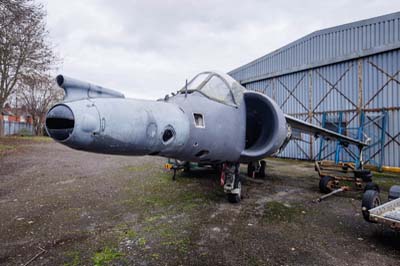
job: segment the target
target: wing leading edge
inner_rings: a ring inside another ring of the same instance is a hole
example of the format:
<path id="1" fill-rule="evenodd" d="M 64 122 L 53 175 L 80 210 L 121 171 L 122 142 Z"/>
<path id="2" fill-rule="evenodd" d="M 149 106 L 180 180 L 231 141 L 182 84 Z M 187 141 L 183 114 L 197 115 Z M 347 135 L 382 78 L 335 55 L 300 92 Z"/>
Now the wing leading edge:
<path id="1" fill-rule="evenodd" d="M 287 122 L 291 127 L 292 128 L 304 133 L 311 134 L 315 136 L 316 137 L 323 137 L 327 139 L 331 139 L 338 140 L 345 145 L 350 144 L 356 145 L 361 148 L 362 148 L 369 145 L 368 144 L 360 140 L 349 137 L 327 129 L 322 127 L 311 124 L 299 119 L 286 115 L 285 116 Z"/>

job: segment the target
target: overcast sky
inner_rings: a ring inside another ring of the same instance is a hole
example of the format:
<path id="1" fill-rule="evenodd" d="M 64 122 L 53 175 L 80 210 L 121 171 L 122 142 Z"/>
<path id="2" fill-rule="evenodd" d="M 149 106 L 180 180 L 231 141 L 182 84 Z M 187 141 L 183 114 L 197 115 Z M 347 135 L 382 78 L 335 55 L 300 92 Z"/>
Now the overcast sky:
<path id="1" fill-rule="evenodd" d="M 186 1 L 164 0 L 154 1 L 114 0 L 36 0 L 45 4 L 48 13 L 47 22 L 51 40 L 56 49 L 57 54 L 63 58 L 63 64 L 58 72 L 121 91 L 130 97 L 152 99 L 159 98 L 170 92 L 181 88 L 185 81 L 203 70 L 218 70 L 226 72 L 266 54 L 307 34 L 321 29 L 372 17 L 400 11 L 400 0 L 374 0 L 370 1 L 348 0 L 325 1 L 319 0 L 285 1 L 234 1 L 206 0 Z"/>

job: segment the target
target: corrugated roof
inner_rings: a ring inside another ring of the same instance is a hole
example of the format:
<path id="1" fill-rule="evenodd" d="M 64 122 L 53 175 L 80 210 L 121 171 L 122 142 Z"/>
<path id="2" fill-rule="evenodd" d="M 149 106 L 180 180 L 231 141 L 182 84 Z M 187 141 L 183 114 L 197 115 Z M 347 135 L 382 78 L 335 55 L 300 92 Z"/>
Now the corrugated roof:
<path id="1" fill-rule="evenodd" d="M 251 62 L 229 72 L 228 73 L 243 84 L 286 74 L 330 64 L 336 63 L 400 48 L 400 12 L 390 14 L 346 24 L 313 32 L 289 44 Z"/>

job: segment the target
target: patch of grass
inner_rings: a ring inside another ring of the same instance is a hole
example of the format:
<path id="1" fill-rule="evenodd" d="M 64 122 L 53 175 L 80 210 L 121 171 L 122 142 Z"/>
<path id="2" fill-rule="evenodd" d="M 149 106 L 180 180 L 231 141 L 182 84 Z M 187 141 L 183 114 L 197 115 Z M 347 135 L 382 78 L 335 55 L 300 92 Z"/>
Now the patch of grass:
<path id="1" fill-rule="evenodd" d="M 174 236 L 175 234 L 175 232 L 170 228 L 162 228 L 161 230 L 160 228 L 159 235 L 163 238 L 170 238 Z"/>
<path id="2" fill-rule="evenodd" d="M 110 263 L 120 259 L 125 255 L 119 252 L 115 249 L 107 247 L 105 247 L 102 251 L 98 252 L 95 253 L 92 259 L 94 266 L 98 266 L 109 265 Z"/>
<path id="3" fill-rule="evenodd" d="M 400 174 L 396 173 L 380 172 L 375 172 L 374 170 L 373 175 L 374 177 L 379 178 L 392 178 L 399 179 L 400 181 Z"/>
<path id="4" fill-rule="evenodd" d="M 126 237 L 130 239 L 133 239 L 137 237 L 138 236 L 137 232 L 133 231 L 135 230 L 129 229 L 125 232 Z"/>
<path id="5" fill-rule="evenodd" d="M 263 217 L 266 222 L 270 223 L 274 223 L 285 222 L 289 223 L 295 220 L 301 214 L 303 210 L 301 207 L 297 206 L 289 206 L 280 202 L 274 201 L 270 201 L 265 204 L 265 208 Z"/>
<path id="6" fill-rule="evenodd" d="M 151 256 L 154 260 L 158 260 L 160 258 L 160 254 L 156 253 L 152 253 Z"/>
<path id="7" fill-rule="evenodd" d="M 263 261 L 254 257 L 251 256 L 248 260 L 247 262 L 249 266 L 255 266 L 264 265 Z"/>
<path id="8" fill-rule="evenodd" d="M 168 241 L 161 242 L 163 246 L 171 247 L 176 249 L 181 253 L 187 253 L 188 251 L 189 244 L 190 242 L 188 238 L 185 238 L 181 239 L 176 239 Z"/>
<path id="9" fill-rule="evenodd" d="M 372 181 L 378 184 L 381 190 L 385 191 L 389 191 L 391 186 L 396 185 L 400 185 L 400 178 L 396 179 L 392 178 L 376 178 Z"/>
<path id="10" fill-rule="evenodd" d="M 79 251 L 73 251 L 65 254 L 67 258 L 67 262 L 66 262 L 62 265 L 67 266 L 79 266 L 83 264 L 81 257 L 81 255 Z"/>
<path id="11" fill-rule="evenodd" d="M 162 188 L 158 191 L 157 189 L 153 192 L 140 198 L 140 201 L 149 208 L 153 208 L 166 207 L 173 206 L 174 209 L 178 209 L 184 211 L 191 210 L 198 206 L 203 202 L 207 201 L 207 198 L 205 194 L 198 192 L 179 190 L 174 189 L 170 191 L 168 188 Z M 150 217 L 149 219 L 157 219 L 161 217 Z"/>
<path id="12" fill-rule="evenodd" d="M 117 234 L 117 235 L 119 242 L 125 239 L 131 239 L 129 240 L 135 239 L 140 235 L 127 224 L 123 223 L 116 225 L 115 229 L 114 229 Z"/>
<path id="13" fill-rule="evenodd" d="M 145 247 L 147 242 L 145 238 L 144 237 L 140 237 L 137 242 L 137 243 L 139 247 L 143 248 Z"/>
<path id="14" fill-rule="evenodd" d="M 16 147 L 13 145 L 8 145 L 0 144 L 0 153 L 3 152 L 14 150 Z"/>
<path id="15" fill-rule="evenodd" d="M 145 220 L 146 224 L 147 223 L 153 222 L 158 220 L 163 216 L 161 215 L 152 215 L 154 216 L 147 217 Z"/>
<path id="16" fill-rule="evenodd" d="M 143 172 L 148 170 L 152 168 L 152 165 L 150 164 L 144 164 L 144 165 L 128 166 L 124 167 L 125 170 L 131 172 Z"/>
<path id="17" fill-rule="evenodd" d="M 35 142 L 51 142 L 55 141 L 51 138 L 46 136 L 24 136 L 19 138 L 21 138 L 21 139 L 34 141 Z"/>
<path id="18" fill-rule="evenodd" d="M 142 248 L 146 246 L 147 240 L 146 242 L 147 237 L 150 239 L 157 240 L 153 243 L 156 247 L 161 244 L 161 249 L 166 248 L 175 250 L 181 253 L 187 253 L 189 243 L 190 243 L 188 236 L 184 235 L 183 233 L 186 229 L 188 225 L 186 224 L 181 224 L 178 226 L 175 224 L 166 222 L 163 220 L 157 219 L 159 220 L 153 220 L 153 222 L 146 222 L 146 226 L 142 228 L 142 233 L 142 237 L 138 239 L 136 243 L 137 243 L 138 247 Z M 143 237 L 146 236 L 146 239 Z"/>
<path id="19" fill-rule="evenodd" d="M 170 175 L 166 173 L 159 172 L 145 178 L 145 180 L 138 180 L 134 178 L 129 180 L 125 190 L 127 193 L 128 199 L 123 201 L 124 204 L 141 206 L 141 208 L 152 208 L 152 209 L 160 207 L 177 206 L 182 206 L 190 202 L 196 201 L 200 198 L 205 198 L 204 194 L 187 188 L 187 184 L 172 181 Z M 153 219 L 157 219 L 157 217 L 153 217 Z M 193 205 L 189 208 L 195 207 Z M 134 188 L 136 189 L 129 189 Z"/>

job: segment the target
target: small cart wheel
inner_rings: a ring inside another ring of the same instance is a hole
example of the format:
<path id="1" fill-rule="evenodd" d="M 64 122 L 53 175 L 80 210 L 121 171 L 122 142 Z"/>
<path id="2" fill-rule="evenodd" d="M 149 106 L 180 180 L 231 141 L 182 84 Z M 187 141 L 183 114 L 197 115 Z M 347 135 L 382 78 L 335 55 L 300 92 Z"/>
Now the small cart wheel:
<path id="1" fill-rule="evenodd" d="M 371 220 L 369 210 L 374 208 L 380 205 L 381 203 L 380 197 L 379 196 L 379 192 L 375 190 L 366 190 L 363 195 L 362 202 L 362 213 L 365 220 L 372 223 L 375 223 L 375 221 Z"/>
<path id="2" fill-rule="evenodd" d="M 333 191 L 334 185 L 334 178 L 330 176 L 322 176 L 319 183 L 319 188 L 322 193 L 329 193 Z"/>

